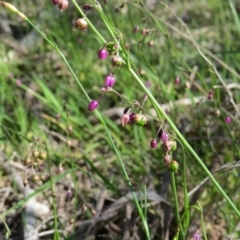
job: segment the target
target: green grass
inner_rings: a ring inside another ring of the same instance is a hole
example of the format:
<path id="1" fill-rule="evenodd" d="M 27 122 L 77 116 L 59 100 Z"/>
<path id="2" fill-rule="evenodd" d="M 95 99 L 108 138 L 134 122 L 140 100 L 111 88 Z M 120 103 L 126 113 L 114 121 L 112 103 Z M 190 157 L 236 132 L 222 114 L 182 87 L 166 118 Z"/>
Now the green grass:
<path id="1" fill-rule="evenodd" d="M 101 209 L 102 213 L 115 202 L 130 191 L 141 192 L 142 198 L 138 200 L 151 235 L 156 233 L 153 239 L 163 239 L 163 228 L 154 226 L 154 221 L 160 225 L 161 211 L 169 208 L 149 204 L 145 213 L 145 189 L 151 189 L 168 200 L 172 208 L 173 218 L 168 227 L 171 240 L 178 226 L 176 208 L 178 204 L 183 231 L 189 230 L 183 238 L 180 231 L 179 239 L 191 239 L 195 230 L 204 234 L 200 224 L 205 224 L 207 239 L 211 239 L 218 234 L 226 238 L 228 234 L 235 233 L 233 239 L 240 238 L 236 228 L 239 218 L 209 180 L 195 195 L 190 197 L 189 224 L 186 219 L 188 202 L 184 196 L 198 185 L 207 176 L 184 144 L 178 144 L 178 149 L 172 156 L 179 164 L 179 172 L 173 175 L 176 183 L 176 197 L 174 203 L 174 192 L 169 180 L 168 171 L 162 162 L 164 151 L 160 143 L 156 150 L 150 149 L 150 142 L 157 132 L 161 122 L 150 120 L 145 127 L 129 126 L 122 127 L 119 123 L 120 116 L 110 118 L 104 114 L 104 110 L 119 107 L 127 108 L 129 104 L 112 92 L 107 93 L 100 101 L 99 111 L 112 137 L 133 187 L 131 190 L 118 162 L 118 158 L 104 126 L 100 122 L 91 120 L 91 114 L 87 110 L 88 100 L 58 53 L 38 34 L 34 35 L 34 47 L 24 54 L 13 48 L 11 43 L 18 43 L 33 30 L 28 24 L 1 8 L 5 18 L 11 20 L 12 34 L 1 34 L 3 38 L 8 40 L 0 43 L 0 73 L 0 120 L 2 140 L 0 144 L 4 157 L 1 161 L 6 162 L 11 160 L 14 152 L 18 155 L 13 161 L 24 165 L 24 159 L 31 150 L 31 145 L 45 149 L 44 145 L 38 144 L 35 138 L 41 139 L 48 148 L 49 169 L 45 164 L 44 173 L 50 171 L 52 181 L 35 186 L 36 192 L 24 199 L 15 188 L 16 201 L 0 209 L 14 237 L 14 225 L 9 214 L 15 209 L 24 210 L 23 206 L 28 199 L 47 190 L 46 196 L 40 198 L 40 202 L 48 201 L 55 204 L 56 210 L 49 215 L 55 217 L 55 226 L 51 221 L 47 222 L 47 229 L 55 229 L 55 239 L 59 238 L 57 229 L 64 223 L 67 233 L 61 238 L 68 239 L 75 239 L 74 234 L 81 230 L 78 224 L 88 219 L 95 218 L 88 212 L 82 215 L 78 212 L 84 202 L 89 208 L 96 208 L 99 201 L 101 191 L 106 190 L 107 196 Z M 106 5 L 102 4 L 103 11 L 114 31 L 123 33 L 123 42 L 130 42 L 130 54 L 132 67 L 136 70 L 141 69 L 146 72 L 140 79 L 152 82 L 150 91 L 160 105 L 181 99 L 198 97 L 207 98 L 210 90 L 214 89 L 214 99 L 186 106 L 176 106 L 167 114 L 211 172 L 215 171 L 226 164 L 236 164 L 239 158 L 239 117 L 224 88 L 215 88 L 222 85 L 217 74 L 219 73 L 225 84 L 239 83 L 238 51 L 239 21 L 238 17 L 239 7 L 235 1 L 218 1 L 210 0 L 206 3 L 199 1 L 167 2 L 169 9 L 161 3 L 151 14 L 136 4 L 128 4 L 119 12 L 115 14 L 114 9 L 121 4 L 117 1 L 111 1 Z M 48 38 L 55 43 L 62 52 L 78 78 L 82 87 L 92 100 L 98 98 L 106 76 L 112 69 L 110 60 L 102 61 L 97 60 L 97 53 L 103 44 L 101 40 L 90 27 L 85 33 L 75 30 L 71 21 L 80 17 L 74 5 L 62 13 L 57 11 L 47 0 L 39 6 L 31 5 L 23 5 L 18 1 L 11 1 L 15 6 L 29 17 Z M 137 100 L 141 103 L 144 92 L 137 81 L 125 67 L 114 69 L 116 80 L 114 88 L 130 102 Z M 239 210 L 239 172 L 237 164 L 233 169 L 226 168 L 214 174 L 218 182 Z M 92 239 L 100 239 L 102 235 L 107 239 L 123 239 L 125 212 L 125 205 L 111 220 L 121 231 L 112 230 L 108 221 L 96 228 Z M 108 41 L 113 40 L 97 10 L 91 10 L 87 16 L 99 33 Z M 65 177 L 68 173 L 74 186 L 73 200 L 68 203 L 64 213 L 65 222 L 57 218 L 61 211 L 58 199 L 66 195 L 66 189 L 70 186 Z M 140 239 L 146 239 L 143 224 L 132 198 L 134 208 L 131 217 L 131 230 L 135 224 Z M 144 37 L 140 34 L 143 27 L 155 29 L 154 34 Z M 230 88 L 234 101 L 238 107 L 239 100 L 238 88 Z M 0 176 L 11 176 L 8 171 L 0 165 Z M 65 172 L 58 176 L 55 171 L 61 164 Z M 149 99 L 143 107 L 148 110 L 154 107 Z M 167 123 L 163 126 L 172 136 L 176 136 Z M 0 189 L 6 186 L 5 178 L 0 177 Z M 218 232 L 217 219 L 223 224 L 222 233 Z M 231 124 L 225 125 L 225 116 L 231 116 Z M 56 198 L 48 199 L 51 191 L 58 193 Z M 186 20 L 187 30 L 176 16 Z M 5 226 L 0 224 L 1 235 L 5 235 Z M 14 82 L 20 78 L 23 84 L 18 87 Z M 151 40 L 155 40 L 153 48 L 146 45 Z M 141 30 L 137 33 L 132 33 L 137 24 Z M 74 129 L 69 135 L 66 130 L 69 125 Z M 178 86 L 174 82 L 178 75 L 181 80 Z M 75 218 L 73 226 L 65 220 Z M 216 67 L 217 73 L 208 62 L 212 62 Z M 56 114 L 61 114 L 60 120 L 56 121 Z M 218 109 L 222 113 L 219 117 L 215 114 Z M 199 52 L 191 38 L 199 45 Z M 199 206 L 203 212 L 202 221 Z M 201 57 L 203 52 L 208 59 Z M 186 166 L 184 170 L 184 151 Z M 191 88 L 186 88 L 186 84 L 190 84 Z M 186 188 L 183 186 L 186 176 Z M 14 74 L 13 78 L 9 77 L 10 73 Z"/>

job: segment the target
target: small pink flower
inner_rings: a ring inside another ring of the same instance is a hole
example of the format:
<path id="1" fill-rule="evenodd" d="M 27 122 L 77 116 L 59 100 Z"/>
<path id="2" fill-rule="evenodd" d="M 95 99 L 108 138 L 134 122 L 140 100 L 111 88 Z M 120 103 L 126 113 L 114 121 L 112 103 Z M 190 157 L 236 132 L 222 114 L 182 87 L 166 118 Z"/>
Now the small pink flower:
<path id="1" fill-rule="evenodd" d="M 231 119 L 228 115 L 228 117 L 226 117 L 225 122 L 226 124 L 230 124 L 231 123 Z"/>

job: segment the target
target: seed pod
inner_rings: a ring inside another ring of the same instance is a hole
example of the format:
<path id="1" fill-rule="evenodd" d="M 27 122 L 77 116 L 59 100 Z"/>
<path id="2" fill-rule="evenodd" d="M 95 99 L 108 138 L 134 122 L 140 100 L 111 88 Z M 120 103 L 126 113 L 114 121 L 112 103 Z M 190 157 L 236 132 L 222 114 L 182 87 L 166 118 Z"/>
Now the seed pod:
<path id="1" fill-rule="evenodd" d="M 179 164 L 174 160 L 172 160 L 167 166 L 170 171 L 173 172 L 177 172 L 179 168 Z"/>
<path id="2" fill-rule="evenodd" d="M 149 48 L 150 47 L 154 46 L 154 41 L 152 40 L 151 39 L 148 43 Z"/>
<path id="3" fill-rule="evenodd" d="M 35 151 L 32 153 L 35 158 L 37 158 L 39 156 L 39 152 L 37 151 Z"/>
<path id="4" fill-rule="evenodd" d="M 88 25 L 87 21 L 83 18 L 80 18 L 76 20 L 75 24 L 75 28 L 76 28 L 81 31 L 83 31 L 87 29 Z"/>
<path id="5" fill-rule="evenodd" d="M 146 116 L 145 116 L 141 114 L 136 114 L 134 117 L 134 123 L 139 126 L 144 126 L 147 122 Z"/>
<path id="6" fill-rule="evenodd" d="M 32 180 L 36 183 L 40 181 L 41 180 L 39 176 L 37 175 L 33 175 Z"/>
<path id="7" fill-rule="evenodd" d="M 45 152 L 40 152 L 39 157 L 40 159 L 45 160 L 47 156 Z"/>
<path id="8" fill-rule="evenodd" d="M 119 56 L 113 56 L 112 59 L 112 65 L 115 67 L 116 66 L 120 67 L 122 65 L 123 61 L 121 57 Z"/>
<path id="9" fill-rule="evenodd" d="M 38 166 L 42 165 L 43 163 L 44 162 L 40 159 L 37 159 L 37 162 Z"/>
<path id="10" fill-rule="evenodd" d="M 25 188 L 28 184 L 28 180 L 26 179 L 24 179 L 23 184 Z"/>
<path id="11" fill-rule="evenodd" d="M 116 44 L 116 42 L 111 41 L 107 43 L 106 46 L 105 46 L 109 54 L 114 54 L 118 49 L 118 44 Z"/>
<path id="12" fill-rule="evenodd" d="M 25 165 L 31 165 L 32 164 L 32 160 L 30 158 L 26 158 L 24 161 Z"/>

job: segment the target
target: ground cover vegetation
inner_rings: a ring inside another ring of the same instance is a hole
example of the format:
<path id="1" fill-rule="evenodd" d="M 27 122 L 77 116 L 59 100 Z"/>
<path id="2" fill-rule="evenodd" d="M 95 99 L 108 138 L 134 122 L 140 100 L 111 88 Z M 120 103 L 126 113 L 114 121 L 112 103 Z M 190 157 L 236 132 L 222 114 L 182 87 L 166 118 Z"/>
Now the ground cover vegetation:
<path id="1" fill-rule="evenodd" d="M 235 0 L 161 1 L 102 1 L 49 0 L 39 1 L 24 1 L 14 0 L 10 2 L 0 1 L 0 103 L 0 239 L 206 239 L 239 239 L 240 200 L 239 195 L 239 88 L 239 64 L 240 4 Z"/>

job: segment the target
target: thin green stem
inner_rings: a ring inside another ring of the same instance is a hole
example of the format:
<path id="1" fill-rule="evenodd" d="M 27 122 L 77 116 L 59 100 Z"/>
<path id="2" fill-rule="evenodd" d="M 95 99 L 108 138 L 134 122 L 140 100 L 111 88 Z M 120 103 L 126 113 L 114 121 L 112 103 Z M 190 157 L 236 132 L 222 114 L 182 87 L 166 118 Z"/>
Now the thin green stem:
<path id="1" fill-rule="evenodd" d="M 175 176 L 173 172 L 170 172 L 171 183 L 171 187 L 173 192 L 174 201 L 175 209 L 175 215 L 177 222 L 177 227 L 178 225 L 180 226 L 181 234 L 183 234 L 182 226 L 181 225 L 179 212 L 178 203 L 178 198 L 177 193 L 175 180 Z M 179 232 L 179 228 L 178 228 L 175 235 L 176 239 L 178 239 Z"/>

